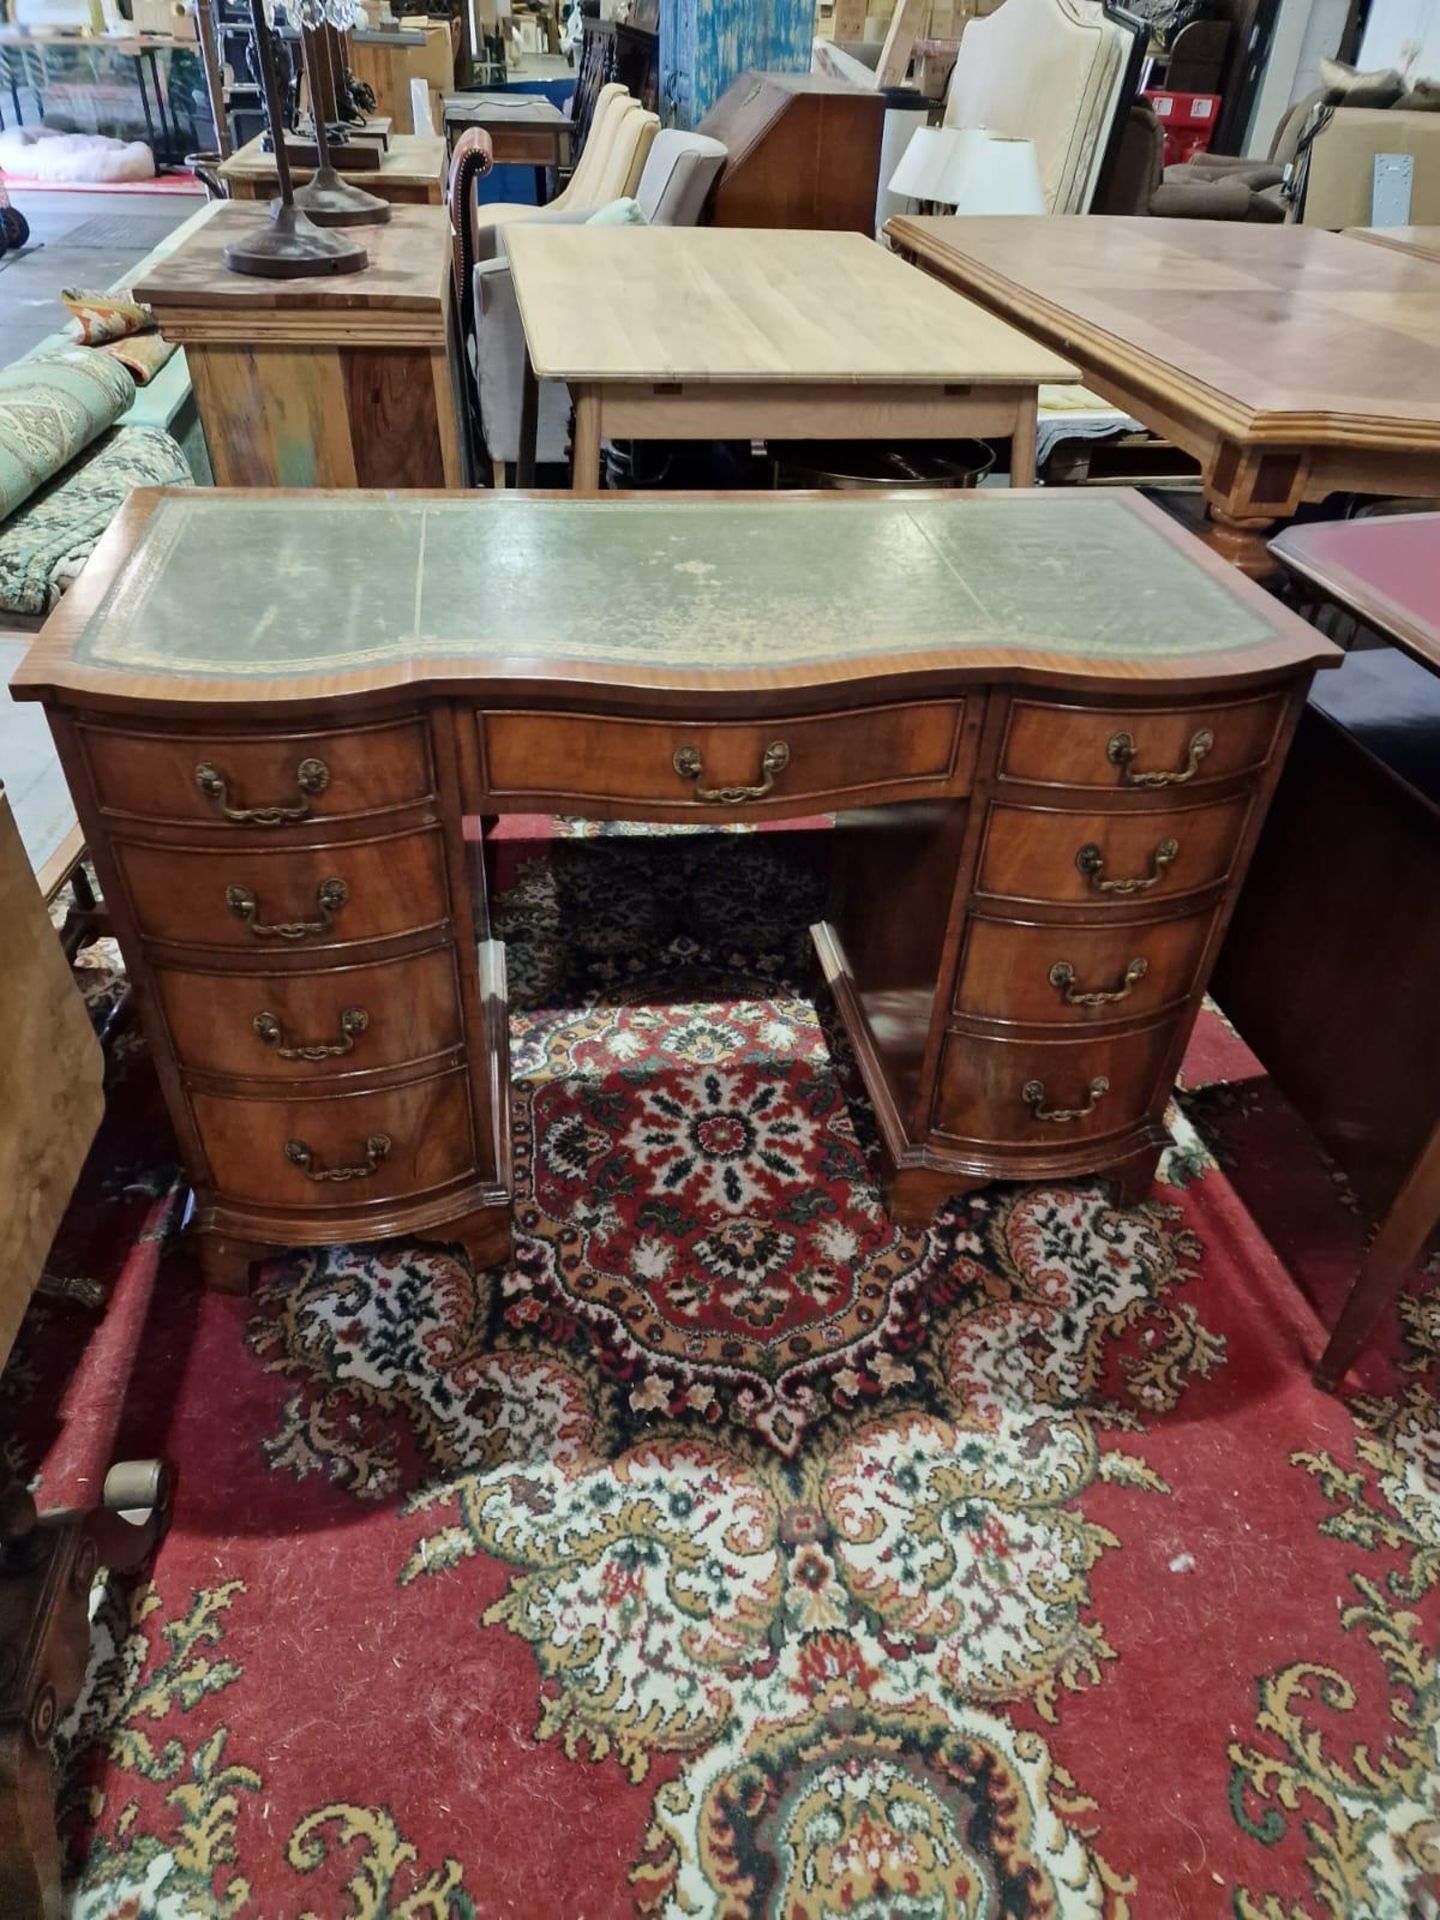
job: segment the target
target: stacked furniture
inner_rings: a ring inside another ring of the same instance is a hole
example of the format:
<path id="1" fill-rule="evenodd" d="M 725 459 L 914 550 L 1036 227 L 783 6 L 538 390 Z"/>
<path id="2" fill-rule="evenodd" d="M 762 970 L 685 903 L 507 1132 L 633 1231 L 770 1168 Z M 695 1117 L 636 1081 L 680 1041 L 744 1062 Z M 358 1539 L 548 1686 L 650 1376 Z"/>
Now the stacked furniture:
<path id="1" fill-rule="evenodd" d="M 1034 141 L 1049 213 L 1087 213 L 1101 185 L 1113 144 L 1134 96 L 1143 46 L 1136 22 L 1110 14 L 1097 0 L 1008 0 L 994 14 L 968 24 L 946 97 L 944 125 L 956 128 L 977 128 Z"/>

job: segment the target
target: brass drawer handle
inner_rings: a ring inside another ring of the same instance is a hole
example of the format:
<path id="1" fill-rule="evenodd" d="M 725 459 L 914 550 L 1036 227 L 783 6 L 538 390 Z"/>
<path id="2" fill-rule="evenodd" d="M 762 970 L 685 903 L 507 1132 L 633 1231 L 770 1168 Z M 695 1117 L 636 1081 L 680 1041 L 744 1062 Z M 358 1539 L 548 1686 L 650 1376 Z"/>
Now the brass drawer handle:
<path id="1" fill-rule="evenodd" d="M 1111 763 L 1121 769 L 1121 786 L 1152 789 L 1185 784 L 1194 778 L 1201 762 L 1214 746 L 1214 733 L 1208 729 L 1199 729 L 1190 737 L 1185 764 L 1180 770 L 1136 772 L 1132 764 L 1137 751 L 1135 742 L 1130 733 L 1123 731 L 1116 733 L 1108 744 L 1107 756 Z"/>
<path id="2" fill-rule="evenodd" d="M 368 1137 L 365 1144 L 365 1160 L 360 1164 L 330 1168 L 317 1168 L 314 1164 L 313 1150 L 305 1143 L 296 1139 L 287 1140 L 284 1151 L 286 1159 L 300 1170 L 306 1178 L 315 1183 L 341 1182 L 372 1177 L 392 1149 L 389 1135 L 378 1133 Z"/>
<path id="3" fill-rule="evenodd" d="M 368 1028 L 369 1016 L 364 1008 L 348 1007 L 341 1011 L 338 1024 L 341 1037 L 338 1041 L 305 1045 L 285 1045 L 282 1026 L 276 1016 L 267 1011 L 257 1012 L 252 1022 L 253 1030 L 264 1045 L 274 1048 L 280 1059 L 313 1062 L 346 1055 L 353 1051 L 356 1038 Z"/>
<path id="4" fill-rule="evenodd" d="M 785 741 L 773 741 L 764 750 L 761 765 L 763 779 L 759 785 L 708 789 L 698 785 L 704 774 L 703 761 L 700 750 L 692 745 L 683 745 L 677 748 L 672 758 L 673 769 L 683 779 L 696 782 L 694 798 L 703 804 L 732 805 L 760 799 L 771 793 L 776 778 L 789 764 L 790 751 Z"/>
<path id="5" fill-rule="evenodd" d="M 1097 1007 L 1122 1001 L 1127 998 L 1136 984 L 1145 977 L 1148 971 L 1148 963 L 1143 957 L 1136 957 L 1127 964 L 1120 985 L 1113 989 L 1100 989 L 1084 991 L 1077 988 L 1075 970 L 1069 962 L 1061 960 L 1054 963 L 1049 972 L 1050 983 L 1060 991 L 1066 1004 L 1075 1007 Z"/>
<path id="6" fill-rule="evenodd" d="M 245 922 L 254 936 L 294 941 L 329 931 L 336 915 L 349 899 L 348 886 L 341 878 L 327 878 L 317 889 L 318 920 L 289 923 L 263 923 L 258 919 L 259 905 L 255 892 L 247 887 L 232 885 L 226 889 L 226 902 L 232 913 Z"/>
<path id="7" fill-rule="evenodd" d="M 1088 1097 L 1085 1106 L 1071 1109 L 1059 1108 L 1046 1108 L 1044 1083 L 1033 1079 L 1023 1087 L 1021 1097 L 1035 1119 L 1046 1123 L 1063 1124 L 1075 1122 L 1093 1114 L 1110 1089 L 1108 1079 L 1102 1076 L 1091 1080 L 1088 1087 Z"/>
<path id="8" fill-rule="evenodd" d="M 248 807 L 230 805 L 226 777 L 213 763 L 203 762 L 195 767 L 195 781 L 202 794 L 216 802 L 224 817 L 234 823 L 267 827 L 280 826 L 307 818 L 310 813 L 310 798 L 323 792 L 329 786 L 330 776 L 327 766 L 319 758 L 309 757 L 300 762 L 296 772 L 296 786 L 303 797 L 298 804 Z"/>
<path id="9" fill-rule="evenodd" d="M 1096 892 L 1115 895 L 1130 895 L 1148 890 L 1158 884 L 1178 854 L 1178 841 L 1167 836 L 1160 840 L 1152 851 L 1149 875 L 1118 879 L 1103 878 L 1105 857 L 1099 846 L 1094 843 L 1085 843 L 1076 854 L 1076 866 Z"/>

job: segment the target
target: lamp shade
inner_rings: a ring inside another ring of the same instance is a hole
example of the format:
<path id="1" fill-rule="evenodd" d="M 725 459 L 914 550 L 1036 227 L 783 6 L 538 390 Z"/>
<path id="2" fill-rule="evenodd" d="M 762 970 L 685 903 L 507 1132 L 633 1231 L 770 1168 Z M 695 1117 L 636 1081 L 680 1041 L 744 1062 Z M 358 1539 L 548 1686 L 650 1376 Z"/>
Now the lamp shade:
<path id="1" fill-rule="evenodd" d="M 890 191 L 911 199 L 950 205 L 961 215 L 1041 214 L 1047 210 L 1033 141 L 974 128 L 917 128 L 889 182 Z"/>

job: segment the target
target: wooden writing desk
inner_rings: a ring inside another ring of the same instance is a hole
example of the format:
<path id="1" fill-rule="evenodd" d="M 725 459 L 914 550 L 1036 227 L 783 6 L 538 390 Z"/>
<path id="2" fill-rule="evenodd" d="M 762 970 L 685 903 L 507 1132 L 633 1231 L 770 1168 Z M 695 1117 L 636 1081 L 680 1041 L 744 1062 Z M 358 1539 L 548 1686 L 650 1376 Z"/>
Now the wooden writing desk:
<path id="1" fill-rule="evenodd" d="M 1381 1224 L 1319 1366 L 1321 1381 L 1333 1386 L 1345 1377 L 1440 1220 L 1440 922 L 1440 513 L 1296 527 L 1276 541 L 1276 553 L 1316 609 L 1340 609 L 1390 645 L 1359 648 L 1315 687 L 1217 967 L 1216 995 L 1287 1097 L 1298 1107 Z"/>
<path id="2" fill-rule="evenodd" d="M 153 305 L 165 337 L 183 345 L 218 484 L 244 486 L 463 486 L 464 470 L 457 396 L 460 391 L 449 322 L 452 280 L 448 215 L 441 208 L 397 207 L 389 223 L 363 229 L 370 265 L 357 274 L 273 281 L 234 273 L 223 266 L 223 249 L 236 235 L 263 226 L 270 216 L 262 206 L 218 203 L 180 245 L 151 261 L 135 284 L 136 297 Z"/>
<path id="3" fill-rule="evenodd" d="M 575 404 L 574 487 L 596 488 L 603 438 L 738 439 L 908 439 L 995 435 L 1013 437 L 1012 482 L 1032 483 L 1038 384 L 1074 380 L 1074 367 L 974 305 L 942 290 L 866 237 L 856 233 L 702 228 L 598 228 L 522 223 L 504 230 L 533 376 L 567 382 Z M 533 479 L 537 407 L 530 391 L 521 441 L 521 482 Z"/>
<path id="4" fill-rule="evenodd" d="M 886 228 L 902 251 L 942 279 L 1077 361 L 1085 382 L 1201 460 L 1213 545 L 1257 577 L 1273 571 L 1264 535 L 1301 505 L 1340 490 L 1422 497 L 1440 493 L 1440 265 L 1308 227 L 1158 219 L 1041 217 L 895 219 Z"/>
<path id="5" fill-rule="evenodd" d="M 443 101 L 443 120 L 447 146 L 453 144 L 456 133 L 469 128 L 480 128 L 490 134 L 494 164 L 533 165 L 538 205 L 545 205 L 547 194 L 547 168 L 569 168 L 574 125 L 568 116 L 544 96 L 516 92 L 464 93 L 445 94 Z"/>
<path id="6" fill-rule="evenodd" d="M 263 1248 L 399 1235 L 464 1240 L 480 1262 L 509 1251 L 511 1192 L 503 950 L 487 939 L 486 877 L 462 835 L 463 817 L 546 810 L 701 824 L 835 812 L 835 904 L 814 938 L 875 1107 L 893 1211 L 919 1224 L 946 1195 L 997 1178 L 1061 1180 L 1104 1171 L 1134 1200 L 1151 1180 L 1173 1076 L 1312 669 L 1337 650 L 1137 497 L 1119 492 L 618 498 L 187 493 L 133 493 L 17 676 L 16 696 L 45 699 L 192 1177 L 208 1276 L 232 1287 Z"/>
<path id="7" fill-rule="evenodd" d="M 338 174 L 346 180 L 396 205 L 442 205 L 447 143 L 439 136 L 392 135 L 377 167 L 347 169 L 344 146 L 335 149 Z M 279 190 L 273 154 L 264 150 L 258 135 L 220 165 L 219 176 L 227 182 L 232 201 L 270 200 Z M 292 166 L 292 176 L 296 187 L 308 182 L 314 170 Z M 367 227 L 366 236 L 379 230 Z"/>

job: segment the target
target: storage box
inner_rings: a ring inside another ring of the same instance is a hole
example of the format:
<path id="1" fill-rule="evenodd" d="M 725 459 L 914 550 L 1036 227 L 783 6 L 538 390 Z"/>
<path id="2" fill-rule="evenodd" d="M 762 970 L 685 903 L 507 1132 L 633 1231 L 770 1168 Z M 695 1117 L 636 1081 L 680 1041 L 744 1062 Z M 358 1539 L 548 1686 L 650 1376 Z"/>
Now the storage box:
<path id="1" fill-rule="evenodd" d="M 1440 225 L 1440 112 L 1338 108 L 1312 145 L 1305 199 L 1301 217 L 1304 224 L 1334 229 L 1372 224 L 1374 161 L 1379 153 L 1409 154 L 1414 161 L 1409 222 L 1415 225 Z"/>
<path id="2" fill-rule="evenodd" d="M 1183 164 L 1198 154 L 1207 151 L 1219 116 L 1220 96 L 1167 90 L 1151 90 L 1140 96 L 1149 104 L 1161 126 L 1163 135 L 1163 164 L 1167 166 Z"/>

